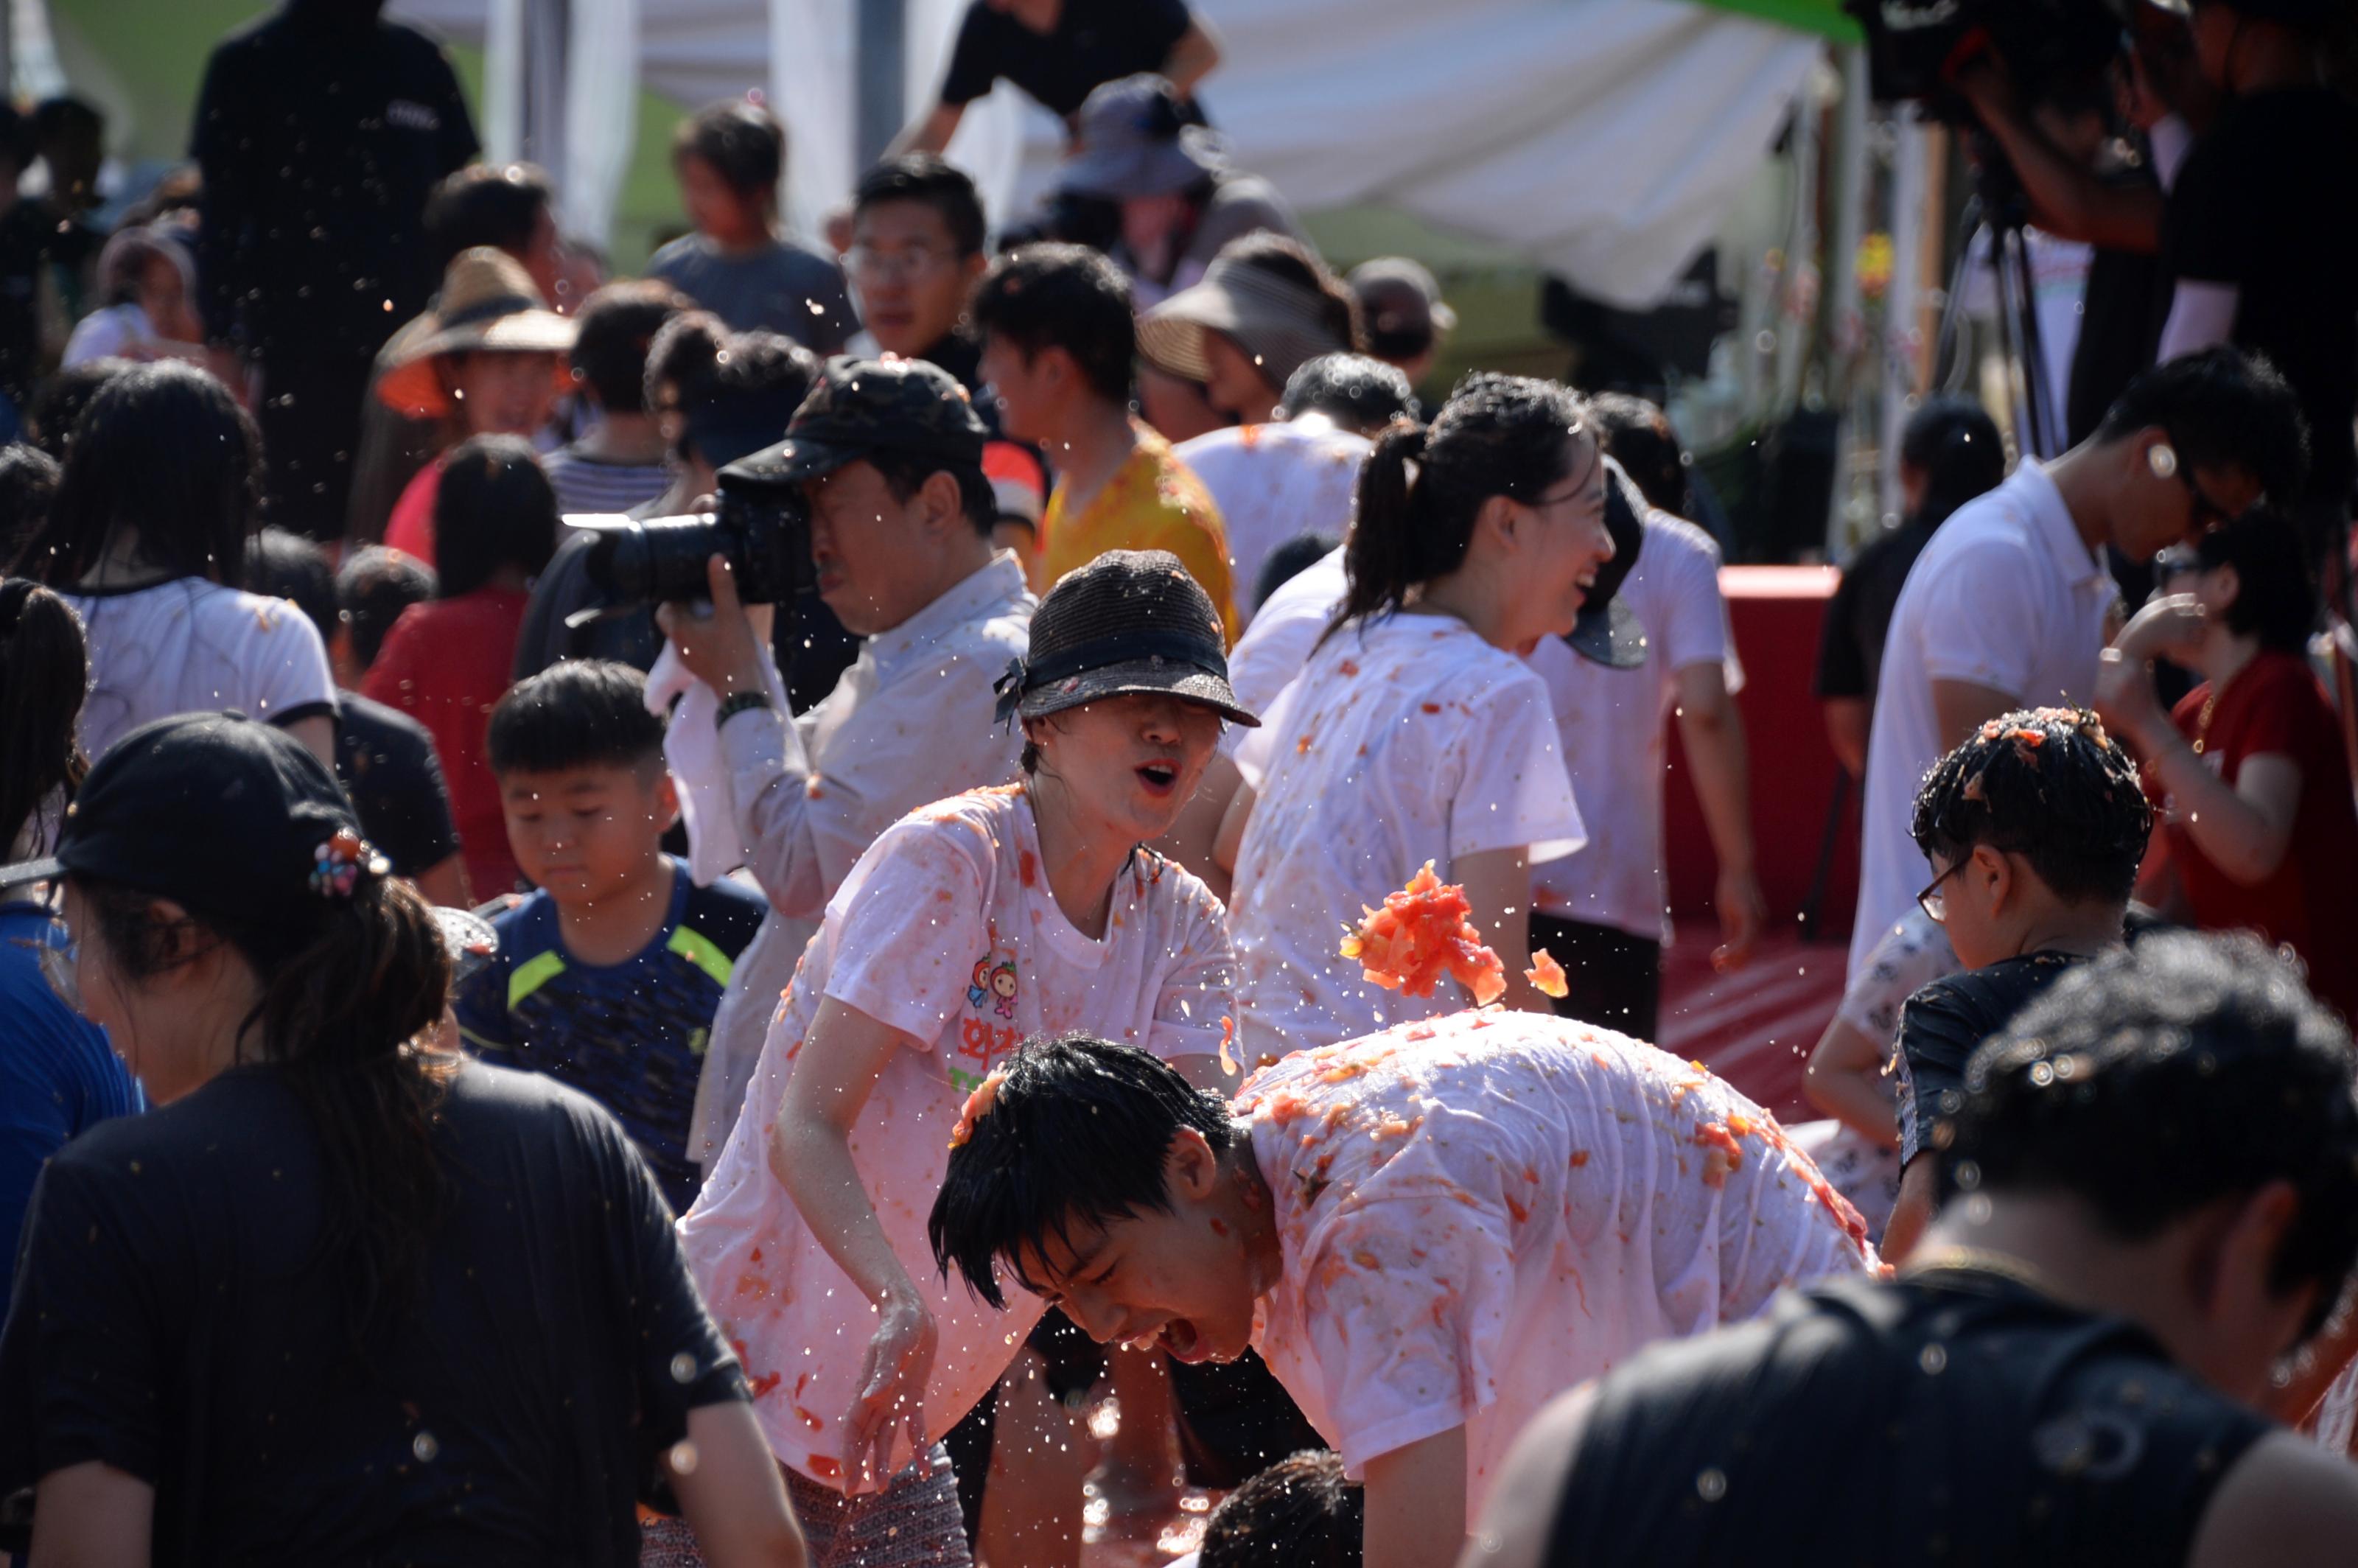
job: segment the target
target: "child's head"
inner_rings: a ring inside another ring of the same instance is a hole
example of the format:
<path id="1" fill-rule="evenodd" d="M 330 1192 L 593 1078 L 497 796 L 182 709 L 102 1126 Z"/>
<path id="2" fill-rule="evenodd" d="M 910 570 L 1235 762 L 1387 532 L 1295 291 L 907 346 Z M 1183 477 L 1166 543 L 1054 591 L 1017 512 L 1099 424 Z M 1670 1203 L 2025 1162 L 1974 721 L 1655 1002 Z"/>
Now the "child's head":
<path id="1" fill-rule="evenodd" d="M 457 598 L 503 578 L 516 587 L 537 574 L 546 564 L 556 546 L 559 519 L 555 494 L 530 442 L 514 435 L 471 437 L 447 454 L 437 492 L 434 517 L 440 599 Z"/>
<path id="2" fill-rule="evenodd" d="M 644 391 L 649 351 L 658 332 L 675 315 L 692 308 L 689 301 L 668 284 L 654 279 L 611 284 L 590 296 L 576 317 L 578 333 L 570 358 L 574 377 L 601 415 L 638 415 L 647 411 Z"/>
<path id="3" fill-rule="evenodd" d="M 1466 573 L 1488 583 L 1504 611 L 1501 646 L 1571 632 L 1598 568 L 1614 552 L 1605 522 L 1606 470 L 1597 424 L 1578 395 L 1552 381 L 1480 372 L 1463 380 L 1429 427 L 1401 419 L 1382 431 L 1359 477 L 1354 524 L 1347 541 L 1347 596 L 1336 622 L 1398 610 L 1420 585 Z"/>
<path id="4" fill-rule="evenodd" d="M 1068 411 L 1081 404 L 1128 405 L 1138 338 L 1128 281 L 1102 253 L 1079 245 L 1036 243 L 1000 256 L 983 278 L 972 303 L 972 318 L 983 340 L 980 371 L 998 400 L 1006 434 L 1015 439 L 1045 440 L 1056 436 Z"/>
<path id="5" fill-rule="evenodd" d="M 2204 534 L 2192 546 L 2168 550 L 2157 558 L 2158 582 L 2163 592 L 2193 593 L 2206 611 L 2203 639 L 2253 639 L 2264 649 L 2299 653 L 2306 647 L 2315 620 L 2316 600 L 2298 528 L 2287 516 L 2263 506 Z"/>
<path id="6" fill-rule="evenodd" d="M 985 215 L 970 178 L 934 154 L 914 154 L 879 163 L 861 178 L 853 199 L 853 245 L 846 259 L 851 281 L 859 292 L 861 318 L 883 351 L 920 357 L 956 328 L 974 283 L 984 269 Z"/>
<path id="7" fill-rule="evenodd" d="M 53 585 L 76 582 L 128 535 L 135 535 L 135 557 L 141 566 L 176 577 L 239 584 L 260 491 L 261 439 L 254 420 L 220 381 L 206 372 L 175 360 L 135 366 L 105 382 L 81 415 L 49 516 L 23 565 L 27 573 Z"/>
<path id="8" fill-rule="evenodd" d="M 1226 1498 L 1209 1518 L 1200 1552 L 1199 1568 L 1357 1568 L 1361 1562 L 1365 1509 L 1364 1487 L 1347 1479 L 1341 1456 L 1329 1449 L 1300 1452 L 1250 1477 Z"/>
<path id="9" fill-rule="evenodd" d="M 335 578 L 340 634 L 330 644 L 341 684 L 352 687 L 373 663 L 385 636 L 408 606 L 436 599 L 439 584 L 433 568 L 406 553 L 382 546 L 369 546 L 350 556 Z"/>
<path id="10" fill-rule="evenodd" d="M 591 903 L 624 890 L 661 854 L 661 839 L 677 816 L 677 796 L 663 759 L 664 721 L 645 708 L 644 675 L 631 666 L 610 661 L 567 661 L 511 687 L 492 713 L 486 740 L 490 763 L 499 784 L 512 852 L 524 873 L 559 903 Z"/>
<path id="11" fill-rule="evenodd" d="M 742 100 L 732 100 L 710 105 L 681 123 L 674 136 L 673 161 L 686 213 L 698 231 L 725 243 L 752 243 L 767 236 L 774 216 L 786 156 L 785 133 L 780 122 L 763 106 Z"/>
<path id="12" fill-rule="evenodd" d="M 1932 768 L 1916 796 L 1911 831 L 1935 875 L 1921 896 L 1928 914 L 1942 924 L 1959 960 L 1971 969 L 2021 953 L 2026 943 L 2066 922 L 2121 925 L 2153 823 L 2135 765 L 2089 710 L 2049 708 L 2017 711 L 1990 721 Z"/>
<path id="13" fill-rule="evenodd" d="M 1167 1064 L 1140 1049 L 1073 1034 L 1029 1041 L 969 1100 L 929 1222 L 928 1237 L 939 1267 L 955 1267 L 975 1293 L 995 1307 L 1005 1303 L 1001 1270 L 1064 1312 L 1099 1342 L 1147 1340 L 1189 1362 L 1235 1359 L 1250 1343 L 1256 1289 L 1242 1226 L 1228 1222 L 1249 1152 L 1221 1098 L 1193 1087 Z"/>

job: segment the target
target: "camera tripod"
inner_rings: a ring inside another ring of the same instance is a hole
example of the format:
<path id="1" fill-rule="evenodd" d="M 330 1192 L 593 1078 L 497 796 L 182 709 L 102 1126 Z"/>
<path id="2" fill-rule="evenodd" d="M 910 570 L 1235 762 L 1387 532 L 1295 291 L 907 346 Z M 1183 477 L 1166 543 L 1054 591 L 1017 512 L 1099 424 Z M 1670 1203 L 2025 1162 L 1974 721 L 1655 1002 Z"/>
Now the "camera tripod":
<path id="1" fill-rule="evenodd" d="M 2018 389 L 2015 438 L 2020 456 L 2060 456 L 2067 438 L 2060 390 L 2050 386 L 2037 302 L 2035 267 L 2028 238 L 2028 200 L 2019 182 L 1996 145 L 1977 130 L 1964 131 L 1976 143 L 1976 180 L 1963 216 L 1968 237 L 1952 269 L 1937 341 L 1931 382 L 1937 387 L 1956 391 L 1964 369 L 1959 362 L 1959 330 L 1967 271 L 1974 260 L 1974 238 L 1985 232 L 1996 291 L 2001 351 L 2006 365 L 2009 389 Z"/>

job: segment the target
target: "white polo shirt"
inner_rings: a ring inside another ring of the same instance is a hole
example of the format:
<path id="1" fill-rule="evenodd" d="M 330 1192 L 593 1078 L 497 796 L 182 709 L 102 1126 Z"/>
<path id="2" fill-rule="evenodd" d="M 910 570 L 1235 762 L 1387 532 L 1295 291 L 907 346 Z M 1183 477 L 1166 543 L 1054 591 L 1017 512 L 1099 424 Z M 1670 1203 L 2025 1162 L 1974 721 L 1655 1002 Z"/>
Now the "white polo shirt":
<path id="1" fill-rule="evenodd" d="M 2003 485 L 1961 508 L 1943 524 L 1914 564 L 1895 606 L 1881 665 L 1866 773 L 1862 871 L 1849 968 L 1855 977 L 1881 939 L 1904 916 L 1930 872 L 1909 831 L 1915 796 L 1922 779 L 1945 752 L 1931 696 L 1936 679 L 1969 683 L 2009 694 L 2019 707 L 2083 703 L 2091 698 L 2117 590 L 2099 555 L 2081 537 L 2057 488 L 2036 460 L 2025 460 Z"/>
<path id="2" fill-rule="evenodd" d="M 1648 514 L 1637 562 L 1616 595 L 1629 605 L 1648 640 L 1646 661 L 1635 669 L 1615 670 L 1580 657 L 1562 638 L 1543 638 L 1530 658 L 1548 686 L 1573 788 L 1585 817 L 1601 828 L 1582 852 L 1534 868 L 1534 907 L 1553 916 L 1611 927 L 1648 940 L 1670 941 L 1665 892 L 1663 802 L 1667 722 L 1674 704 L 1676 674 L 1694 665 L 1719 664 L 1731 694 L 1745 682 L 1718 582 L 1719 549 L 1707 532 L 1658 509 Z"/>

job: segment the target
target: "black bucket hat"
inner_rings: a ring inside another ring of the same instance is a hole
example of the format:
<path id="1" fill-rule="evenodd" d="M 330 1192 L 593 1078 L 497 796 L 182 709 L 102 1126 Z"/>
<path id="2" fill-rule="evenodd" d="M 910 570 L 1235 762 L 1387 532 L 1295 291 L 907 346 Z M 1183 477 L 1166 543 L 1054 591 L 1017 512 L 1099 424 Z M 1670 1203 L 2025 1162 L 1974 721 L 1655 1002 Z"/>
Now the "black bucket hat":
<path id="1" fill-rule="evenodd" d="M 1579 612 L 1574 628 L 1565 639 L 1582 657 L 1612 669 L 1628 670 L 1640 667 L 1647 658 L 1648 638 L 1635 612 L 1617 592 L 1637 563 L 1644 540 L 1643 519 L 1650 506 L 1635 483 L 1616 460 L 1606 457 L 1605 524 L 1614 546 L 1614 556 L 1601 566 Z"/>
<path id="2" fill-rule="evenodd" d="M 1041 602 L 1032 620 L 1028 657 L 1012 662 L 997 685 L 999 720 L 1039 718 L 1098 699 L 1133 693 L 1163 693 L 1211 708 L 1240 725 L 1258 728 L 1260 719 L 1239 706 L 1229 684 L 1222 622 L 1210 597 L 1170 551 L 1109 551 L 1062 578 Z"/>
<path id="3" fill-rule="evenodd" d="M 389 874 L 388 861 L 362 838 L 358 822 L 335 776 L 309 751 L 281 730 L 232 712 L 182 715 L 151 722 L 126 734 L 93 765 L 67 812 L 54 857 L 0 868 L 0 889 L 70 873 L 113 882 L 233 920 L 287 955 L 316 937 L 319 913 L 326 901 L 349 898 L 362 881 Z"/>

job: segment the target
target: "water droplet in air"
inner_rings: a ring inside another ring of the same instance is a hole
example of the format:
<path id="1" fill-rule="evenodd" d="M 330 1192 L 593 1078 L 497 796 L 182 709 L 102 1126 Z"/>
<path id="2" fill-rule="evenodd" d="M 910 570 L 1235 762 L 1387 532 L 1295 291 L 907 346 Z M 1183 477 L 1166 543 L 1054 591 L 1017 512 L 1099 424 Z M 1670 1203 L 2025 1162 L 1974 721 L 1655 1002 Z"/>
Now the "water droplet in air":
<path id="1" fill-rule="evenodd" d="M 1707 1467 L 1698 1474 L 1695 1484 L 1698 1494 L 1705 1502 L 1716 1502 L 1725 1497 L 1727 1487 L 1727 1479 L 1723 1471 L 1715 1467 Z"/>
<path id="2" fill-rule="evenodd" d="M 420 1431 L 415 1437 L 412 1444 L 413 1454 L 420 1463 L 431 1463 L 438 1456 L 439 1449 L 438 1442 L 429 1432 Z"/>

